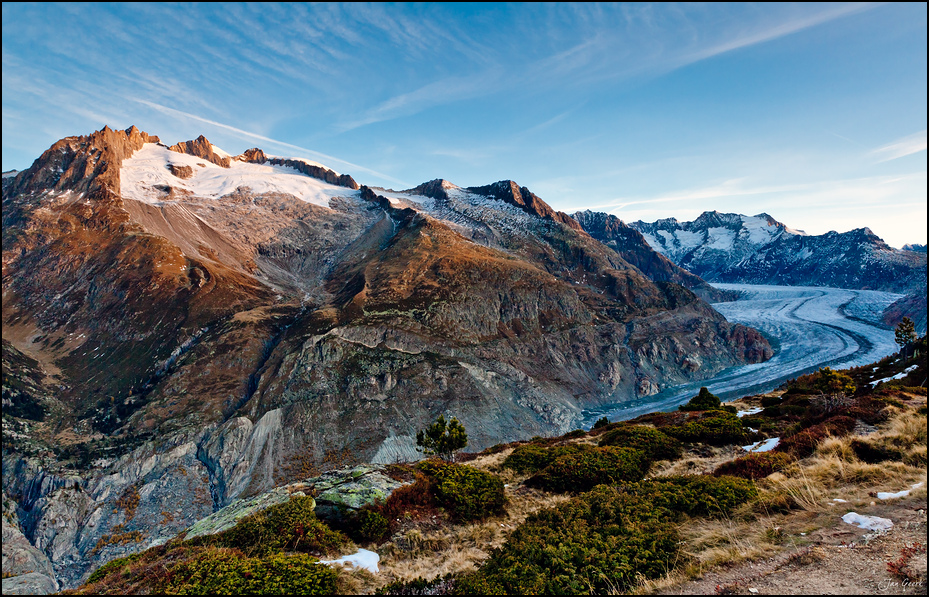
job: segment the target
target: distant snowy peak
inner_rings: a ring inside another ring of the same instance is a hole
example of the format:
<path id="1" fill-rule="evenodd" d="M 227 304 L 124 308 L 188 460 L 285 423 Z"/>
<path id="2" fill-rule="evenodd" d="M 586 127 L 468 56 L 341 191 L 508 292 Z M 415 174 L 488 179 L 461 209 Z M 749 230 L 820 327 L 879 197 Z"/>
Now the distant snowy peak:
<path id="1" fill-rule="evenodd" d="M 789 228 L 769 215 L 764 213 L 752 216 L 714 211 L 707 211 L 691 222 L 680 222 L 674 218 L 662 219 L 652 223 L 637 221 L 629 225 L 642 233 L 653 248 L 676 262 L 680 262 L 693 252 L 725 252 L 734 257 L 745 257 L 759 248 L 785 235 L 803 235 L 804 233 Z"/>
<path id="2" fill-rule="evenodd" d="M 680 222 L 672 218 L 649 223 L 639 221 L 631 223 L 631 227 L 641 232 L 649 244 L 676 264 L 710 282 L 831 286 L 843 288 L 879 289 L 894 292 L 925 293 L 926 277 L 925 254 L 894 250 L 868 228 L 861 228 L 843 233 L 832 231 L 815 237 L 790 228 L 765 213 L 752 216 L 714 212 L 705 212 L 692 222 Z"/>

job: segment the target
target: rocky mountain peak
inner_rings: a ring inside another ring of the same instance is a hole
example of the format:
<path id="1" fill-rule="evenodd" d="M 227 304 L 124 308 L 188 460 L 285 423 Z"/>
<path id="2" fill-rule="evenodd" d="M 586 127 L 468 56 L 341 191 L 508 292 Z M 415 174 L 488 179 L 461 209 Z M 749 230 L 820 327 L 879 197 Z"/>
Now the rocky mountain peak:
<path id="1" fill-rule="evenodd" d="M 269 160 L 261 149 L 257 148 L 250 148 L 234 158 L 236 160 L 251 163 L 263 163 Z"/>
<path id="2" fill-rule="evenodd" d="M 14 194 L 25 194 L 47 190 L 63 191 L 68 190 L 96 199 L 119 197 L 120 186 L 119 169 L 123 160 L 129 157 L 146 143 L 159 143 L 159 138 L 144 132 L 133 126 L 125 130 L 115 130 L 105 125 L 102 129 L 85 136 L 73 136 L 64 138 L 56 142 L 37 159 L 30 168 L 17 175 L 9 191 Z"/>
<path id="3" fill-rule="evenodd" d="M 435 179 L 403 192 L 411 194 L 415 194 L 442 200 L 449 200 L 447 190 L 459 187 L 444 179 Z"/>
<path id="4" fill-rule="evenodd" d="M 178 153 L 183 153 L 199 157 L 222 167 L 229 168 L 231 164 L 231 157 L 220 155 L 214 151 L 214 147 L 204 135 L 200 135 L 196 140 L 181 142 L 167 148 Z"/>
<path id="5" fill-rule="evenodd" d="M 488 185 L 477 187 L 469 187 L 467 190 L 473 193 L 504 201 L 513 205 L 530 214 L 561 223 L 579 232 L 585 233 L 579 223 L 564 212 L 556 211 L 526 187 L 521 187 L 513 180 L 504 180 Z"/>

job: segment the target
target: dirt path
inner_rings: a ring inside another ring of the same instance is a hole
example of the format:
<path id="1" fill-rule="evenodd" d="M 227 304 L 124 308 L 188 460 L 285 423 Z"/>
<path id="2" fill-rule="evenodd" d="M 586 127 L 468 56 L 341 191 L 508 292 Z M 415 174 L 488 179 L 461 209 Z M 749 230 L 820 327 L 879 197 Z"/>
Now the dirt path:
<path id="1" fill-rule="evenodd" d="M 860 514 L 888 518 L 895 524 L 888 532 L 876 533 L 860 529 L 840 519 L 844 509 L 838 508 L 834 517 L 836 523 L 816 530 L 773 558 L 726 567 L 718 567 L 706 573 L 698 580 L 687 581 L 661 590 L 662 594 L 887 594 L 926 594 L 927 551 L 926 500 L 925 496 L 919 498 L 906 498 L 883 502 L 855 510 Z M 903 564 L 903 574 L 891 574 L 888 563 Z"/>

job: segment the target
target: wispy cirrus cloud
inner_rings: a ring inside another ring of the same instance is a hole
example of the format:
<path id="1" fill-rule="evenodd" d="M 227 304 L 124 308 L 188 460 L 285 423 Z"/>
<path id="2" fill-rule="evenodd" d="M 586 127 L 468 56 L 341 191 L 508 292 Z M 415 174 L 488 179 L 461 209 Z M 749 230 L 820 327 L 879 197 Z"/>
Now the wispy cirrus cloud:
<path id="1" fill-rule="evenodd" d="M 927 150 L 927 131 L 925 129 L 916 133 L 899 139 L 871 151 L 870 155 L 876 159 L 876 163 L 890 161 L 916 153 Z"/>
<path id="2" fill-rule="evenodd" d="M 219 128 L 241 138 L 260 141 L 278 147 L 296 151 L 319 160 L 327 165 L 335 163 L 347 166 L 354 171 L 362 171 L 404 186 L 414 186 L 390 176 L 351 162 L 332 156 L 245 130 L 165 106 L 139 98 L 127 98 L 168 115 L 178 117 L 190 119 Z"/>

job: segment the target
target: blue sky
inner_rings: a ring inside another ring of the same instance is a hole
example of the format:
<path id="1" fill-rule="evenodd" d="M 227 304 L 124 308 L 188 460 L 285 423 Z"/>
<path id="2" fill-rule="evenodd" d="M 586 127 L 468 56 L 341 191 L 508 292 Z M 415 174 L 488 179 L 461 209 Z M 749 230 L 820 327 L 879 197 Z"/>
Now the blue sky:
<path id="1" fill-rule="evenodd" d="M 2 170 L 24 169 L 57 139 L 102 128 L 137 126 L 171 144 L 203 134 L 231 154 L 256 145 L 271 154 L 313 158 L 366 184 L 402 189 L 439 177 L 467 187 L 512 178 L 558 209 L 608 211 L 627 221 L 674 217 L 691 220 L 705 210 L 769 214 L 792 227 L 816 234 L 868 226 L 893 246 L 926 241 L 927 4 L 557 4 L 293 5 L 31 4 L 3 3 Z"/>

